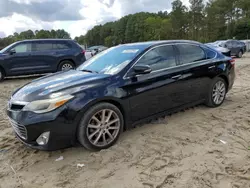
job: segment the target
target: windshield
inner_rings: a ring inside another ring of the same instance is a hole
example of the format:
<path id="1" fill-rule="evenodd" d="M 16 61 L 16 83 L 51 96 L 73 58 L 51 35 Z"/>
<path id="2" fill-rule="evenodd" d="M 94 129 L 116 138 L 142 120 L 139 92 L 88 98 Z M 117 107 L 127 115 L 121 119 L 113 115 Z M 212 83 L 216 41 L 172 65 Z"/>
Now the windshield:
<path id="1" fill-rule="evenodd" d="M 1 50 L 0 49 L 0 53 L 3 53 L 7 50 L 12 46 L 16 44 L 17 43 L 12 43 L 14 44 L 11 44 Z"/>
<path id="2" fill-rule="evenodd" d="M 101 73 L 106 74 L 112 74 L 112 75 L 117 73 L 120 71 L 126 66 L 141 52 L 145 49 L 146 49 L 147 45 L 121 45 L 119 46 L 113 47 L 106 50 L 96 55 L 82 64 L 82 65 L 77 68 L 77 70 L 89 70 L 89 71 Z"/>

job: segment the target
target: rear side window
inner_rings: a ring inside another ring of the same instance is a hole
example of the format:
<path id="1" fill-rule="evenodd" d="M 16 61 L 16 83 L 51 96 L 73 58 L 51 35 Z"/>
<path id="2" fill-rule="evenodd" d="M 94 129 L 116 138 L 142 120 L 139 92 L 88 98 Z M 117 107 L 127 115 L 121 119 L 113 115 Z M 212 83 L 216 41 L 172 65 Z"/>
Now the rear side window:
<path id="1" fill-rule="evenodd" d="M 161 46 L 153 49 L 148 52 L 138 61 L 137 65 L 149 65 L 153 71 L 158 70 L 159 70 L 176 66 L 176 60 L 174 50 L 172 45 L 169 45 L 165 46 Z"/>
<path id="2" fill-rule="evenodd" d="M 68 49 L 70 48 L 70 45 L 66 42 L 60 41 L 56 41 L 54 42 L 53 43 L 53 49 L 59 50 Z"/>
<path id="3" fill-rule="evenodd" d="M 87 48 L 86 50 L 84 45 L 81 45 L 75 41 L 72 43 L 76 44 L 77 47 L 83 50 L 89 51 L 88 50 Z"/>
<path id="4" fill-rule="evenodd" d="M 53 46 L 52 42 L 44 42 L 40 41 L 42 42 L 38 41 L 40 42 L 35 42 L 33 45 L 33 51 L 48 51 L 53 49 L 52 46 Z"/>
<path id="5" fill-rule="evenodd" d="M 238 45 L 240 44 L 236 41 L 232 41 L 233 48 L 234 47 L 240 46 Z"/>
<path id="6" fill-rule="evenodd" d="M 176 46 L 179 51 L 179 55 L 181 63 L 182 64 L 186 64 L 199 61 L 204 60 L 206 59 L 206 55 L 204 51 L 201 47 L 195 45 L 187 44 L 178 44 Z"/>
<path id="7" fill-rule="evenodd" d="M 207 59 L 211 59 L 215 58 L 216 54 L 216 52 L 214 52 L 214 51 L 210 49 L 206 49 L 206 51 Z"/>

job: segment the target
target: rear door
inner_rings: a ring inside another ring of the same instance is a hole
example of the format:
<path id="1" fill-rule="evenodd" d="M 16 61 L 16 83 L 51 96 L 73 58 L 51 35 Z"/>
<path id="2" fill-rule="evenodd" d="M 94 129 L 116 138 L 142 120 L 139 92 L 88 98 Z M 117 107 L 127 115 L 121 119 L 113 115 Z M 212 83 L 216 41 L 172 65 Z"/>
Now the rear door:
<path id="1" fill-rule="evenodd" d="M 231 53 L 231 55 L 236 55 L 236 50 L 234 46 L 233 47 L 233 42 L 232 41 L 228 41 L 225 43 L 225 47 L 229 49 L 230 49 Z"/>
<path id="2" fill-rule="evenodd" d="M 56 59 L 57 55 L 56 50 L 53 50 L 53 43 L 52 41 L 48 41 L 44 40 L 46 41 L 34 41 L 32 47 L 32 56 L 34 68 L 34 71 L 39 73 L 52 72 L 56 71 L 56 67 L 57 61 L 56 63 L 57 57 Z"/>
<path id="3" fill-rule="evenodd" d="M 179 59 L 182 69 L 182 82 L 185 82 L 187 90 L 187 95 L 186 100 L 188 103 L 192 103 L 204 100 L 206 98 L 208 90 L 211 80 L 216 74 L 217 67 L 215 58 L 217 54 L 216 52 L 209 48 L 203 47 L 197 44 L 189 44 L 176 44 L 176 48 L 178 49 L 179 53 Z"/>
<path id="4" fill-rule="evenodd" d="M 177 65 L 176 56 L 174 48 L 172 45 L 164 45 L 155 47 L 144 54 L 141 58 L 135 65 L 148 65 L 152 68 L 152 72 L 148 74 L 130 78 L 125 76 L 126 85 L 125 83 L 124 90 L 128 91 L 129 97 L 130 108 L 131 114 L 131 120 L 136 121 L 147 117 L 173 108 L 179 106 L 184 102 L 179 100 L 181 95 L 185 97 L 186 93 L 186 89 L 184 85 L 180 82 L 181 74 L 181 69 Z M 134 71 L 132 67 L 130 71 Z"/>
<path id="5" fill-rule="evenodd" d="M 27 74 L 32 73 L 32 64 L 31 47 L 31 43 L 29 42 L 21 42 L 23 43 L 18 43 L 18 44 L 14 46 L 10 49 L 8 51 L 14 50 L 16 52 L 12 54 L 8 53 L 5 58 L 6 64 L 6 70 L 8 75 L 14 75 Z"/>
<path id="6" fill-rule="evenodd" d="M 237 55 L 240 50 L 240 46 L 238 42 L 236 41 L 232 41 L 232 50 L 234 55 Z"/>

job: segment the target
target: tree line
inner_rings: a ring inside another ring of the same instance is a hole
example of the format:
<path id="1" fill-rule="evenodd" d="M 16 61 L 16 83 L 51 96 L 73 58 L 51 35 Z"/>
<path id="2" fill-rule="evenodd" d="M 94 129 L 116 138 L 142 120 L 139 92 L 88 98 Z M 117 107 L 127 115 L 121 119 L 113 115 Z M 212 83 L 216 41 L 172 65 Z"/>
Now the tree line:
<path id="1" fill-rule="evenodd" d="M 248 39 L 250 36 L 250 0 L 209 0 L 208 2 L 204 0 L 189 0 L 191 6 L 187 7 L 180 0 L 176 0 L 172 2 L 172 12 L 166 12 L 150 13 L 144 12 L 128 15 L 115 22 L 110 22 L 103 25 L 99 25 L 88 31 L 87 34 L 75 38 L 79 43 L 86 44 L 89 46 L 103 44 L 107 46 L 111 46 L 119 44 L 141 41 L 159 40 L 178 39 L 188 39 L 203 42 L 211 42 L 217 40 L 234 39 Z"/>
<path id="2" fill-rule="evenodd" d="M 172 3 L 172 12 L 162 11 L 155 13 L 142 12 L 125 16 L 118 20 L 113 22 L 109 22 L 103 25 L 98 25 L 94 27 L 85 34 L 74 38 L 78 43 L 89 46 L 96 45 L 104 45 L 109 47 L 119 44 L 142 41 L 180 39 L 185 39 L 194 40 L 202 42 L 211 42 L 217 40 L 234 39 L 246 39 L 250 38 L 250 0 L 209 0 L 208 2 L 204 0 L 189 0 L 191 6 L 187 7 L 180 0 L 174 0 Z M 49 31 L 45 30 L 35 31 L 28 30 L 20 33 L 21 34 L 15 33 L 13 35 L 0 39 L 0 48 L 19 40 L 38 38 L 70 38 L 70 34 L 63 30 L 53 30 Z"/>

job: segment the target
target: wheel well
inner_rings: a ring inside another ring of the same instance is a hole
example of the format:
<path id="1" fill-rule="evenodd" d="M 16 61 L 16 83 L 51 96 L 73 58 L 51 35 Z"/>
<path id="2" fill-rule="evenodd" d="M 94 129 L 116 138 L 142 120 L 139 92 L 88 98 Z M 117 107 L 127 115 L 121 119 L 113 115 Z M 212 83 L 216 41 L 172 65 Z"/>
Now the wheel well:
<path id="1" fill-rule="evenodd" d="M 226 83 L 227 87 L 227 92 L 228 90 L 229 83 L 228 78 L 224 75 L 220 75 L 219 77 L 223 79 Z"/>
<path id="2" fill-rule="evenodd" d="M 3 72 L 4 76 L 6 76 L 6 73 L 3 67 L 1 65 L 0 68 Z"/>
<path id="3" fill-rule="evenodd" d="M 68 61 L 72 62 L 74 66 L 76 66 L 75 62 L 71 59 L 64 59 L 60 61 L 58 65 L 58 69 L 60 65 L 63 61 Z"/>
<path id="4" fill-rule="evenodd" d="M 126 119 L 126 115 L 124 110 L 122 106 L 119 102 L 112 100 L 106 100 L 98 102 L 99 103 L 105 102 L 110 103 L 117 107 L 121 112 L 123 114 L 124 124 L 124 130 L 126 130 L 126 121 L 125 123 Z"/>

